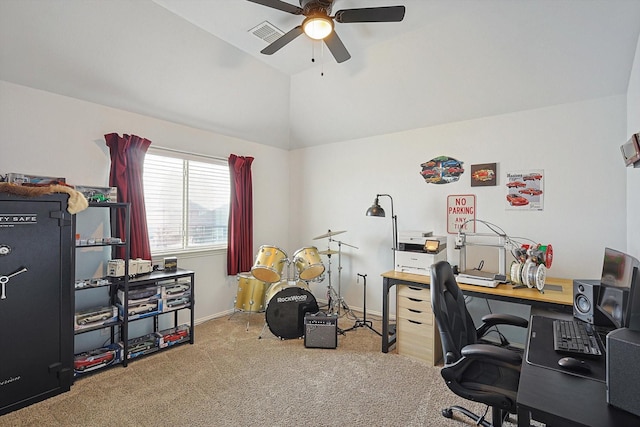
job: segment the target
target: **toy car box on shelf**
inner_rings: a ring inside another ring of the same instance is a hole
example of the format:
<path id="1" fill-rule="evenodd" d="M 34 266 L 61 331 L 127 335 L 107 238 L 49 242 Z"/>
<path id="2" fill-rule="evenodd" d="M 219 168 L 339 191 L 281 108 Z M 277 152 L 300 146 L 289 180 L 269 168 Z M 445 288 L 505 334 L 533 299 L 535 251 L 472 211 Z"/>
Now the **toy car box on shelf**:
<path id="1" fill-rule="evenodd" d="M 162 298 L 167 299 L 174 298 L 180 296 L 186 295 L 190 295 L 191 291 L 191 283 L 188 279 L 184 281 L 173 281 L 161 282 L 162 294 Z"/>
<path id="2" fill-rule="evenodd" d="M 17 173 L 8 173 L 6 176 L 6 181 L 10 183 L 21 184 L 28 184 L 49 185 L 62 183 L 66 183 L 66 179 L 61 177 L 50 177 Z"/>
<path id="3" fill-rule="evenodd" d="M 129 260 L 129 276 L 135 276 L 150 273 L 152 270 L 151 260 L 134 259 L 136 260 L 131 259 L 133 260 Z M 120 259 L 109 260 L 107 267 L 107 275 L 113 277 L 123 277 L 125 274 L 125 267 L 124 260 Z"/>
<path id="4" fill-rule="evenodd" d="M 159 333 L 161 336 L 159 342 L 159 347 L 164 348 L 183 342 L 190 340 L 190 329 L 188 325 L 184 324 L 179 326 L 160 331 Z"/>
<path id="5" fill-rule="evenodd" d="M 87 329 L 110 324 L 116 322 L 118 319 L 118 310 L 116 306 L 102 306 L 98 307 L 94 307 L 76 312 L 74 318 L 74 329 L 77 330 Z"/>
<path id="6" fill-rule="evenodd" d="M 99 287 L 106 286 L 110 285 L 112 282 L 107 278 L 93 278 L 91 279 L 82 279 L 76 280 L 74 285 L 75 289 L 79 289 Z"/>
<path id="7" fill-rule="evenodd" d="M 162 306 L 160 302 L 161 294 L 160 286 L 155 285 L 129 288 L 128 299 L 128 308 L 129 320 L 133 320 L 146 317 L 152 316 L 162 311 Z M 121 286 L 117 292 L 117 305 L 120 318 L 124 318 L 124 290 Z"/>
<path id="8" fill-rule="evenodd" d="M 153 283 L 152 285 L 135 287 L 129 286 L 128 301 L 129 306 L 135 305 L 152 301 L 153 300 L 157 300 L 161 298 L 161 288 Z M 117 300 L 120 304 L 124 304 L 124 290 L 122 286 L 119 286 L 117 293 Z"/>
<path id="9" fill-rule="evenodd" d="M 165 257 L 163 260 L 164 271 L 176 271 L 177 269 L 177 257 Z"/>
<path id="10" fill-rule="evenodd" d="M 77 354 L 74 357 L 74 376 L 78 376 L 109 366 L 116 364 L 122 361 L 123 346 L 122 343 L 112 343 L 107 346 Z"/>
<path id="11" fill-rule="evenodd" d="M 76 246 L 90 246 L 99 245 L 118 244 L 122 244 L 122 239 L 117 237 L 94 237 L 82 238 L 78 233 L 76 236 Z"/>
<path id="12" fill-rule="evenodd" d="M 127 358 L 130 359 L 154 352 L 159 349 L 158 345 L 160 338 L 160 334 L 156 332 L 139 337 L 128 340 L 127 353 Z"/>
<path id="13" fill-rule="evenodd" d="M 128 312 L 128 320 L 134 320 L 152 316 L 157 314 L 162 311 L 162 307 L 161 300 L 157 299 L 149 299 L 145 302 L 138 303 L 133 305 L 129 304 L 127 312 Z M 118 302 L 117 305 L 120 318 L 123 319 L 125 311 L 122 303 Z"/>
<path id="14" fill-rule="evenodd" d="M 186 307 L 190 305 L 191 301 L 190 295 L 182 295 L 182 296 L 167 298 L 162 300 L 162 312 L 167 312 L 175 310 Z"/>
<path id="15" fill-rule="evenodd" d="M 105 187 L 85 186 L 77 185 L 75 187 L 76 191 L 82 193 L 87 200 L 87 201 L 92 202 L 117 203 L 117 187 Z"/>

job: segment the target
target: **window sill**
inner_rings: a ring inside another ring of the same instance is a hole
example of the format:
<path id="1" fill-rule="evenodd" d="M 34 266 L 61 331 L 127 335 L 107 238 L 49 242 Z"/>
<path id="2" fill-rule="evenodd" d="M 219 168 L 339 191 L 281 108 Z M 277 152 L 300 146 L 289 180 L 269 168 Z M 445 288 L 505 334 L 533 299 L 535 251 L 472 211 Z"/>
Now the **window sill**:
<path id="1" fill-rule="evenodd" d="M 159 259 L 165 257 L 176 256 L 182 258 L 195 258 L 213 255 L 217 255 L 228 252 L 226 247 L 218 247 L 216 248 L 190 249 L 184 250 L 180 250 L 161 252 L 156 252 L 152 253 L 152 258 Z"/>

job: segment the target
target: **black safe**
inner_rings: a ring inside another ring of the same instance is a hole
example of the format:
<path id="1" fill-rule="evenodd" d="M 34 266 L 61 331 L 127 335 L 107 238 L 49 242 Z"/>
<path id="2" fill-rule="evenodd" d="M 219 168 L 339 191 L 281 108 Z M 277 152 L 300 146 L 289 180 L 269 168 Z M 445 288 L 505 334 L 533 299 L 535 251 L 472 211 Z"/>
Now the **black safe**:
<path id="1" fill-rule="evenodd" d="M 72 216 L 67 210 L 68 194 L 54 194 L 30 198 L 0 193 L 0 415 L 4 414 L 69 390 L 73 380 L 73 315 L 74 299 L 73 288 L 74 234 Z"/>

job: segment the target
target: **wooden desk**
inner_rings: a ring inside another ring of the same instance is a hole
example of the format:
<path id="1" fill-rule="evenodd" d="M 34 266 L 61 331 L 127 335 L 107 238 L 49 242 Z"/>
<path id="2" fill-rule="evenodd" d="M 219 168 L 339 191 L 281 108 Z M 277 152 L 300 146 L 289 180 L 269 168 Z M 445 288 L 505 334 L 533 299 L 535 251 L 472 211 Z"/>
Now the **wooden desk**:
<path id="1" fill-rule="evenodd" d="M 477 297 L 498 300 L 555 310 L 572 314 L 573 300 L 573 281 L 569 279 L 561 279 L 547 278 L 545 285 L 552 285 L 542 293 L 535 289 L 525 288 L 513 289 L 511 284 L 501 284 L 494 288 L 463 284 L 459 285 L 464 294 Z M 403 284 L 423 288 L 430 288 L 430 276 L 419 275 L 399 272 L 393 270 L 380 274 L 383 278 L 383 295 L 382 344 L 382 352 L 387 353 L 396 342 L 395 333 L 390 335 L 389 320 L 389 291 L 394 285 Z M 562 290 L 551 290 L 557 286 Z"/>

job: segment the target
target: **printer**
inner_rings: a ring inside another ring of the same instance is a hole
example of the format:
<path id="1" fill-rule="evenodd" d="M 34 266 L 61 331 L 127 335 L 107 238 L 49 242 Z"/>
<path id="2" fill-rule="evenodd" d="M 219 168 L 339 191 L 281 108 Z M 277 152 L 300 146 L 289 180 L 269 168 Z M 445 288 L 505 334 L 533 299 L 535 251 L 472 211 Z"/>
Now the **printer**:
<path id="1" fill-rule="evenodd" d="M 430 276 L 431 265 L 439 261 L 446 260 L 446 255 L 447 237 L 442 237 L 432 236 L 433 232 L 413 231 L 400 231 L 398 238 L 398 247 L 395 253 L 395 271 Z"/>

